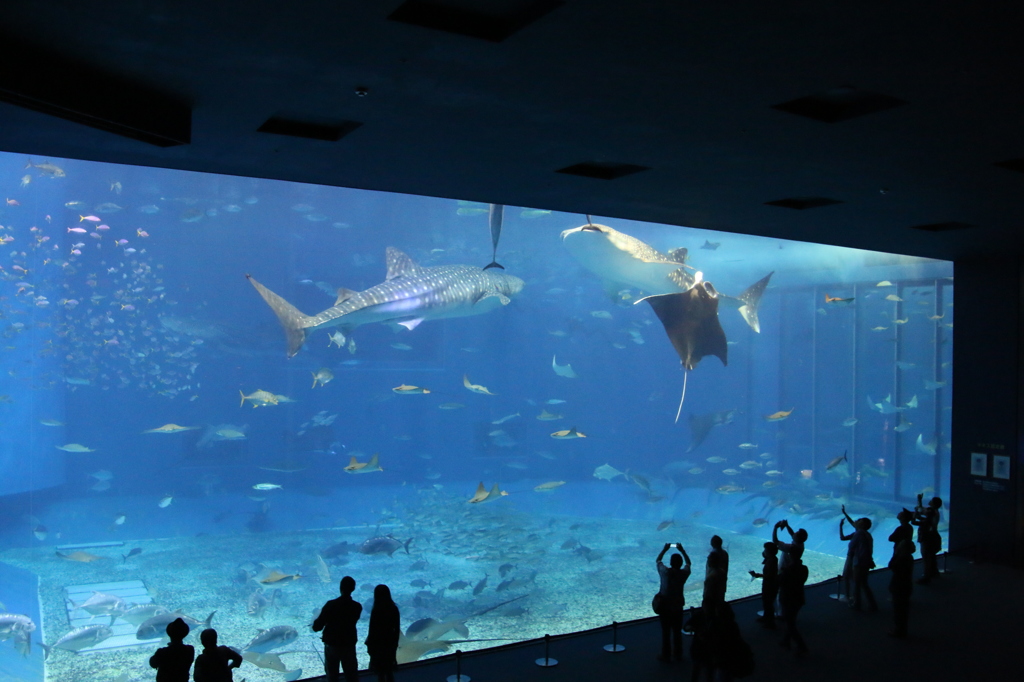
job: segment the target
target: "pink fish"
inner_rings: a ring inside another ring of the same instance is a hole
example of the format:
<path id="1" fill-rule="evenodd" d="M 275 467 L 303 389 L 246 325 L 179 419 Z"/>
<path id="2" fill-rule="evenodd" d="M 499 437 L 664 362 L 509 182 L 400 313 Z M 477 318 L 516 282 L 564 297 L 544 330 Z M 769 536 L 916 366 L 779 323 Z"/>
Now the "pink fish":
<path id="1" fill-rule="evenodd" d="M 73 249 L 71 252 L 71 254 L 76 255 L 76 256 L 81 255 L 81 251 L 78 249 Z"/>
<path id="2" fill-rule="evenodd" d="M 116 244 L 122 246 L 129 244 L 128 240 L 124 239 L 120 239 L 116 241 Z"/>
<path id="3" fill-rule="evenodd" d="M 80 221 L 100 222 L 101 218 L 92 215 L 88 216 L 80 216 Z"/>
<path id="4" fill-rule="evenodd" d="M 137 234 L 138 236 L 143 238 L 151 236 L 145 231 L 140 229 L 137 229 Z"/>
<path id="5" fill-rule="evenodd" d="M 92 232 L 89 236 L 94 238 L 97 239 L 101 239 L 102 235 L 96 232 Z"/>
<path id="6" fill-rule="evenodd" d="M 96 227 L 96 230 L 103 231 L 108 230 L 111 228 L 109 226 L 105 224 L 101 224 Z"/>
<path id="7" fill-rule="evenodd" d="M 87 230 L 83 228 L 79 227 L 68 227 L 67 230 L 70 233 L 78 233 L 82 234 L 87 233 Z"/>
<path id="8" fill-rule="evenodd" d="M 124 250 L 125 254 L 127 254 L 136 253 L 136 249 L 132 248 L 127 248 L 125 249 Z"/>

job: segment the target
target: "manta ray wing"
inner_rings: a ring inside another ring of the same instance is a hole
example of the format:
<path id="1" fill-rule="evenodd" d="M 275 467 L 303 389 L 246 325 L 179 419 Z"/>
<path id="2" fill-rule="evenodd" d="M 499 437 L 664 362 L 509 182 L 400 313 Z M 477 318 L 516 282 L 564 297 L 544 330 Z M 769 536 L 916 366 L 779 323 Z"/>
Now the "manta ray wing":
<path id="1" fill-rule="evenodd" d="M 651 296 L 641 299 L 649 303 L 661 322 L 685 369 L 692 370 L 703 357 L 710 355 L 717 356 L 726 366 L 728 349 L 726 335 L 718 320 L 718 301 L 717 294 L 709 283 L 701 282 L 686 292 Z"/>

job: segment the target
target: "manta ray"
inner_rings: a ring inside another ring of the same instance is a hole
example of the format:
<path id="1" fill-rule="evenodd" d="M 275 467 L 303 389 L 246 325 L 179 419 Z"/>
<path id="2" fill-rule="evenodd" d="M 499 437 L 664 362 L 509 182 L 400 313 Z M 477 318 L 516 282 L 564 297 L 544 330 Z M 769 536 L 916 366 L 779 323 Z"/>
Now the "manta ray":
<path id="1" fill-rule="evenodd" d="M 426 320 L 468 316 L 482 314 L 508 304 L 513 296 L 520 292 L 525 284 L 522 279 L 493 269 L 482 270 L 469 265 L 453 265 L 426 267 L 415 264 L 410 257 L 396 248 L 388 247 L 386 251 L 387 274 L 384 282 L 361 292 L 340 288 L 335 305 L 315 315 L 307 315 L 247 274 L 248 279 L 277 316 L 285 331 L 288 345 L 288 357 L 293 357 L 301 348 L 309 331 L 338 326 L 343 336 L 341 341 L 360 325 L 376 322 L 394 322 L 411 330 Z"/>
<path id="2" fill-rule="evenodd" d="M 564 245 L 583 266 L 605 280 L 634 286 L 651 295 L 678 293 L 689 291 L 703 280 L 704 275 L 686 262 L 689 250 L 681 247 L 664 254 L 641 240 L 604 225 L 588 222 L 588 224 L 563 231 L 560 235 Z M 718 299 L 727 305 L 737 307 L 745 322 L 756 332 L 760 331 L 758 311 L 761 298 L 773 272 L 753 284 L 735 297 L 717 293 Z"/>
<path id="3" fill-rule="evenodd" d="M 690 415 L 689 420 L 691 442 L 686 452 L 691 452 L 701 445 L 708 436 L 713 428 L 729 424 L 733 422 L 738 411 L 734 409 L 732 410 L 720 411 L 707 414 L 695 415 Z"/>
<path id="4" fill-rule="evenodd" d="M 717 356 L 725 366 L 728 361 L 728 343 L 718 318 L 719 303 L 726 300 L 737 306 L 744 320 L 753 331 L 760 333 L 758 313 L 760 301 L 773 273 L 767 275 L 734 297 L 719 293 L 710 281 L 705 281 L 703 273 L 686 263 L 688 250 L 680 248 L 664 254 L 641 240 L 604 225 L 593 223 L 588 217 L 588 224 L 561 232 L 563 243 L 585 267 L 606 280 L 628 284 L 650 293 L 634 302 L 647 301 L 656 313 L 681 361 L 685 373 L 681 398 L 675 420 L 679 420 L 686 391 L 686 378 L 704 356 Z"/>

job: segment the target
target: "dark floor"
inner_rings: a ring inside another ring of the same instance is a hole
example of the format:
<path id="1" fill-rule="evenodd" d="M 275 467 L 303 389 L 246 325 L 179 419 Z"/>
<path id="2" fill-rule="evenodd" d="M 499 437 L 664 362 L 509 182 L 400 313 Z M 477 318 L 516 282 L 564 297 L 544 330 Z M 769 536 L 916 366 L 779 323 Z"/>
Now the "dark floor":
<path id="1" fill-rule="evenodd" d="M 875 571 L 870 580 L 881 609 L 878 613 L 857 613 L 827 596 L 837 590 L 835 582 L 806 589 L 807 604 L 800 614 L 800 625 L 811 652 L 802 660 L 778 646 L 779 631 L 766 631 L 753 622 L 761 600 L 749 600 L 733 604 L 743 635 L 754 651 L 757 671 L 748 680 L 766 681 L 825 680 L 829 682 L 865 682 L 887 680 L 941 682 L 956 680 L 1008 680 L 1024 678 L 1024 620 L 1020 617 L 1024 606 L 1024 575 L 1018 570 L 997 565 L 975 564 L 952 556 L 948 561 L 949 573 L 928 587 L 914 586 L 909 640 L 895 640 L 887 636 L 893 618 L 887 592 L 888 570 Z M 612 640 L 610 629 L 551 639 L 551 656 L 560 662 L 553 668 L 539 668 L 533 661 L 543 656 L 543 642 L 533 642 L 463 655 L 462 671 L 476 682 L 510 682 L 524 680 L 672 680 L 690 680 L 689 660 L 668 665 L 655 660 L 660 647 L 660 629 L 655 618 L 619 626 L 619 641 L 627 650 L 614 655 L 601 649 Z M 442 682 L 456 671 L 453 655 L 401 667 L 396 674 L 396 682 Z M 369 682 L 376 678 L 365 672 L 361 677 Z"/>

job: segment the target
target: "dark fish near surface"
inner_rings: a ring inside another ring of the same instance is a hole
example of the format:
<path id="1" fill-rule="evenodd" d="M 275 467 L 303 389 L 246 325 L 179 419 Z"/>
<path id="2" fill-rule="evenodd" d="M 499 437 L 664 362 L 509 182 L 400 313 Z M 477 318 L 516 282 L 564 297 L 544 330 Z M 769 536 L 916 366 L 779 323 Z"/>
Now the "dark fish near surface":
<path id="1" fill-rule="evenodd" d="M 58 648 L 77 653 L 81 650 L 101 643 L 113 635 L 112 631 L 109 627 L 102 625 L 91 625 L 75 629 L 67 633 L 52 645 L 42 644 L 44 651 L 44 658 L 48 656 L 52 650 Z"/>
<path id="2" fill-rule="evenodd" d="M 427 560 L 422 559 L 413 563 L 409 568 L 410 571 L 414 571 L 423 570 L 427 565 Z"/>
<path id="3" fill-rule="evenodd" d="M 397 549 L 404 548 L 407 555 L 409 552 L 409 546 L 413 539 L 411 538 L 403 543 L 392 536 L 388 535 L 368 539 L 359 547 L 359 551 L 364 554 L 370 555 L 377 554 L 387 554 L 390 558 Z"/>
<path id="4" fill-rule="evenodd" d="M 191 631 L 199 627 L 209 628 L 216 611 L 214 611 L 202 622 L 178 612 L 158 614 L 144 621 L 139 627 L 136 633 L 136 639 L 140 640 L 155 639 L 162 639 L 167 640 L 166 629 L 168 624 L 178 618 L 182 619 L 189 627 Z"/>
<path id="5" fill-rule="evenodd" d="M 485 573 L 484 579 L 482 579 L 474 586 L 473 593 L 474 596 L 479 595 L 486 587 L 489 575 Z"/>
<path id="6" fill-rule="evenodd" d="M 492 255 L 492 262 L 485 266 L 484 270 L 491 268 L 498 268 L 504 270 L 504 267 L 496 261 L 496 251 L 500 238 L 503 221 L 504 205 L 500 204 L 490 204 L 489 211 L 489 225 L 493 248 Z"/>
<path id="7" fill-rule="evenodd" d="M 499 574 L 501 578 L 505 578 L 507 574 L 513 570 L 516 566 L 510 563 L 506 563 L 499 567 Z"/>
<path id="8" fill-rule="evenodd" d="M 294 627 L 279 625 L 262 631 L 243 649 L 246 651 L 253 651 L 259 653 L 266 653 L 272 650 L 289 644 L 298 638 L 298 633 Z"/>
<path id="9" fill-rule="evenodd" d="M 826 471 L 830 471 L 838 466 L 845 461 L 847 461 L 847 451 L 844 451 L 844 453 L 841 457 L 837 457 L 831 460 L 826 466 Z"/>
<path id="10" fill-rule="evenodd" d="M 570 538 L 561 545 L 561 549 L 565 550 L 566 549 L 572 549 L 579 545 L 579 541 L 574 538 Z"/>
<path id="11" fill-rule="evenodd" d="M 513 582 L 515 582 L 511 579 L 506 579 L 499 583 L 499 584 L 496 588 L 496 592 L 502 592 L 508 589 Z"/>
<path id="12" fill-rule="evenodd" d="M 129 558 L 141 554 L 143 550 L 137 547 L 132 549 L 131 549 L 127 555 L 122 555 L 125 562 Z"/>
<path id="13" fill-rule="evenodd" d="M 430 585 L 429 582 L 422 579 L 417 579 L 410 582 L 410 586 L 418 588 L 424 588 Z"/>
<path id="14" fill-rule="evenodd" d="M 323 550 L 320 554 L 325 559 L 348 554 L 350 552 L 359 549 L 359 547 L 353 543 L 344 541 L 333 545 Z"/>
<path id="15" fill-rule="evenodd" d="M 658 531 L 662 531 L 674 525 L 674 520 L 667 520 L 669 521 L 664 521 L 659 524 L 656 530 Z"/>
<path id="16" fill-rule="evenodd" d="M 460 580 L 450 583 L 447 589 L 454 590 L 462 590 L 467 588 L 470 584 L 465 581 Z"/>

